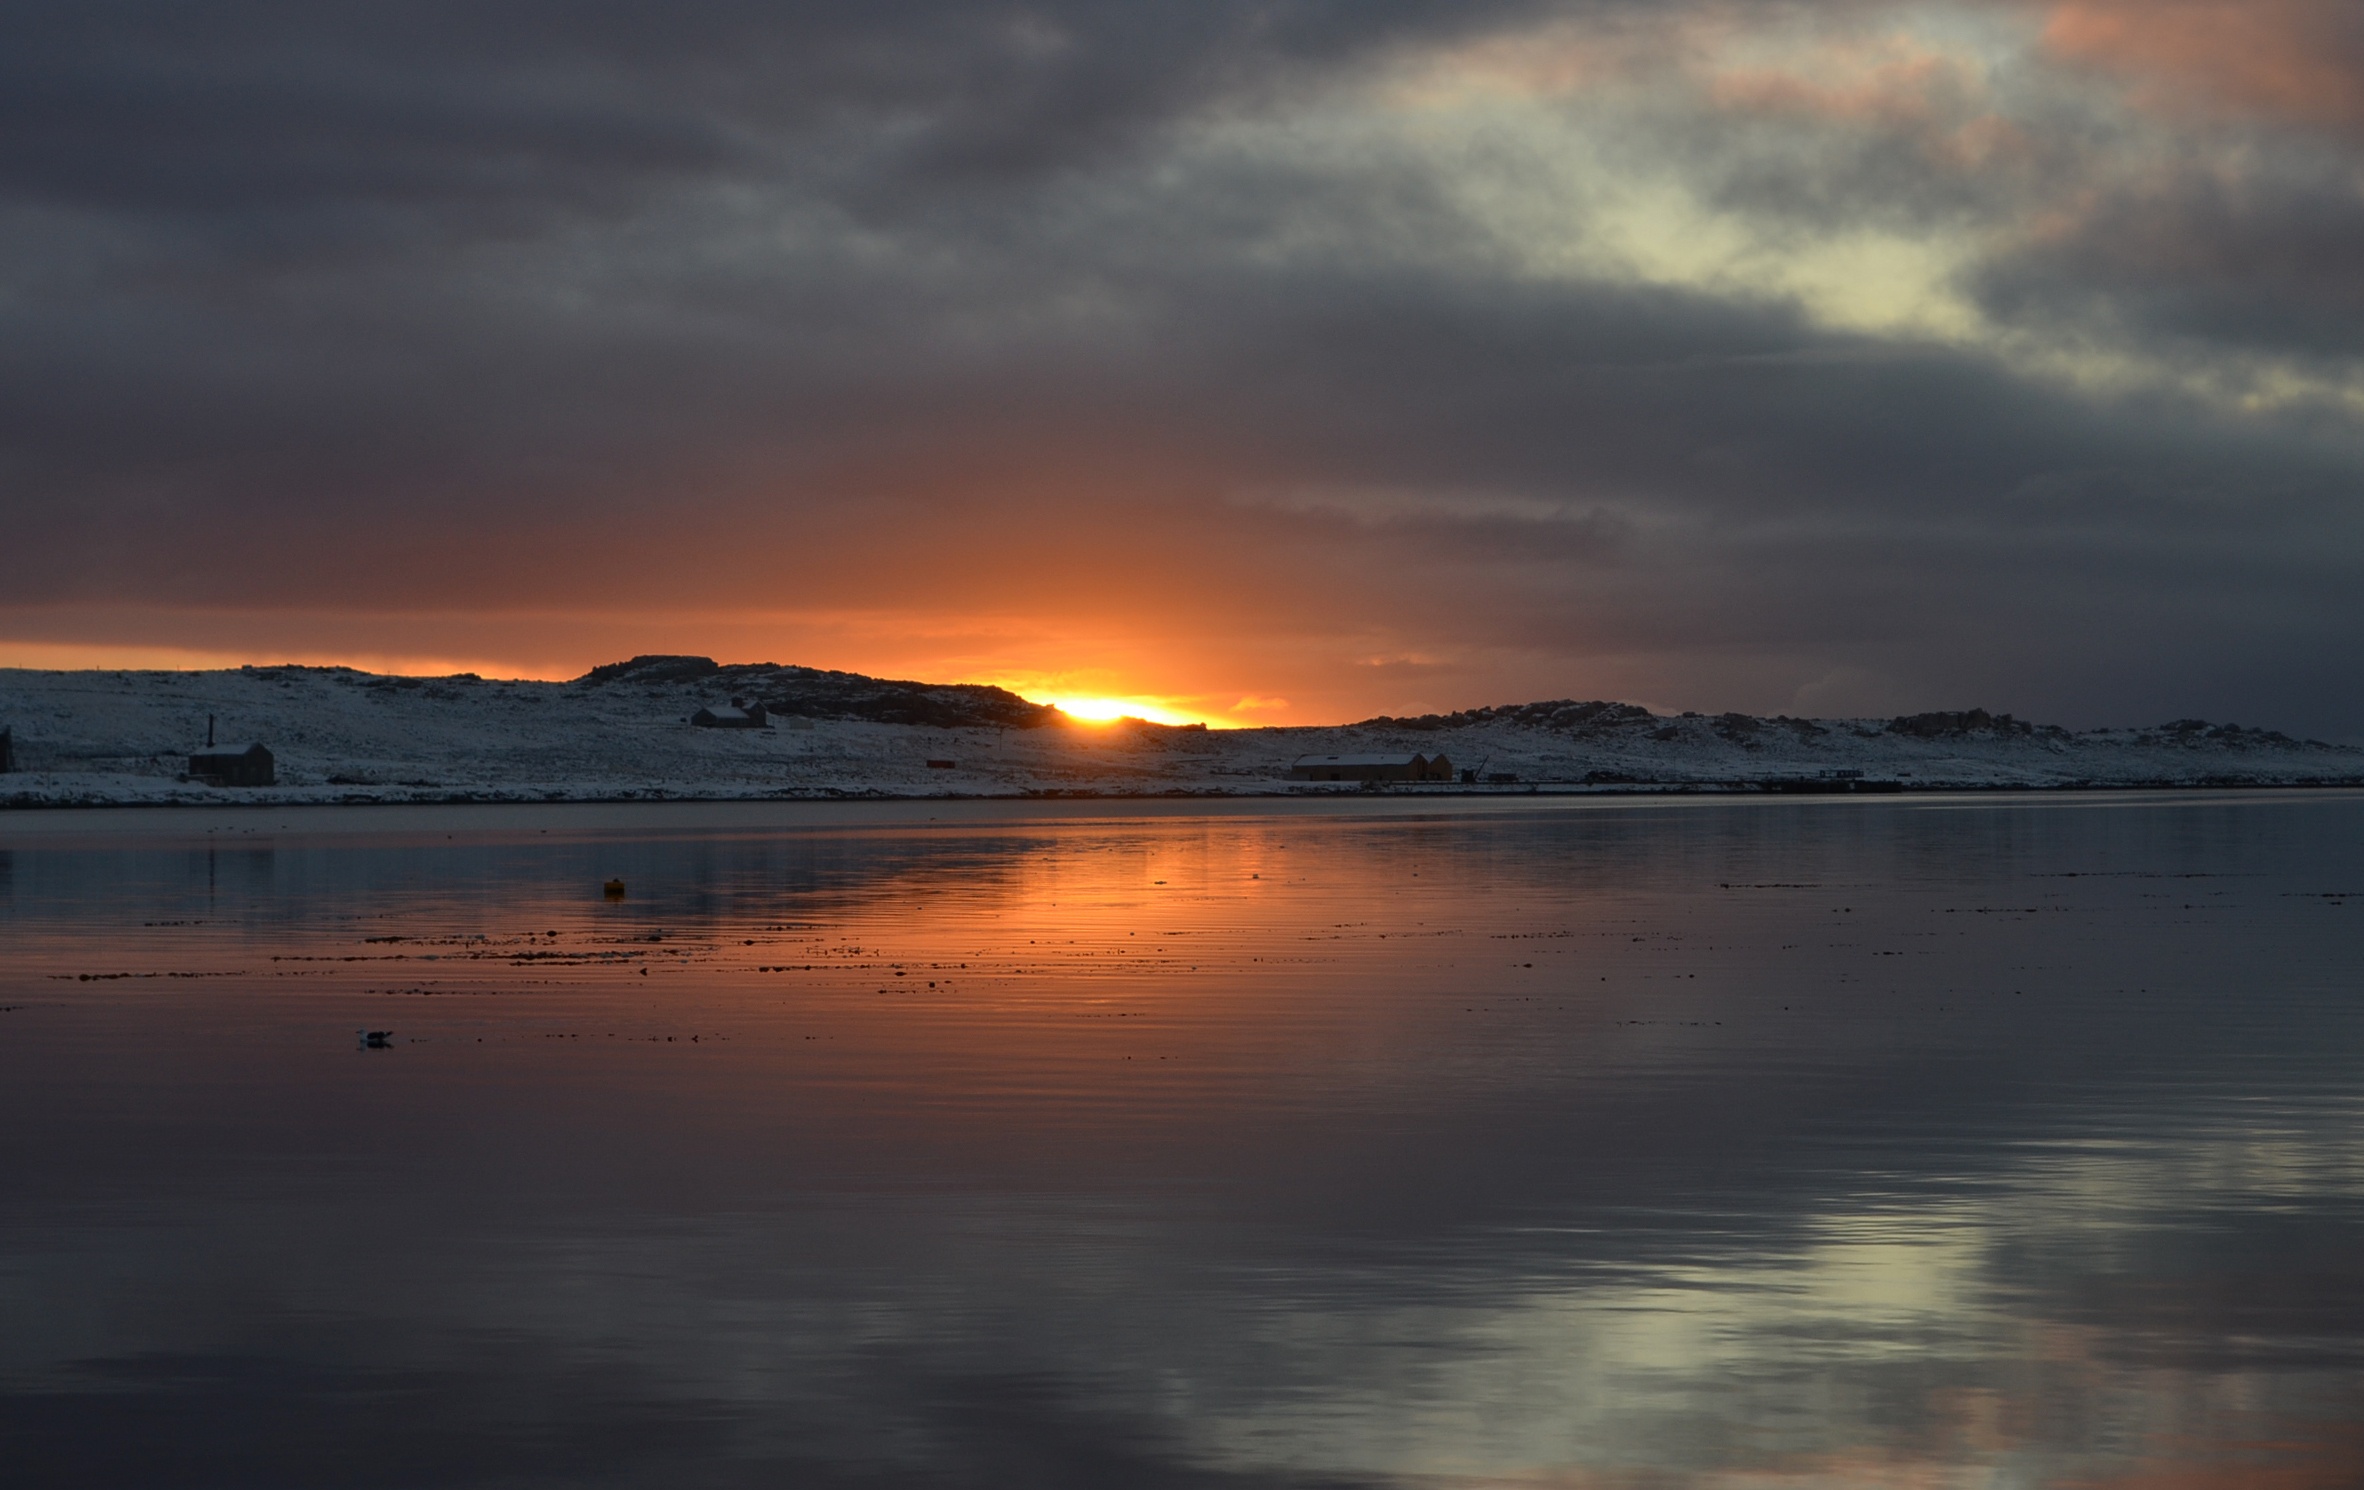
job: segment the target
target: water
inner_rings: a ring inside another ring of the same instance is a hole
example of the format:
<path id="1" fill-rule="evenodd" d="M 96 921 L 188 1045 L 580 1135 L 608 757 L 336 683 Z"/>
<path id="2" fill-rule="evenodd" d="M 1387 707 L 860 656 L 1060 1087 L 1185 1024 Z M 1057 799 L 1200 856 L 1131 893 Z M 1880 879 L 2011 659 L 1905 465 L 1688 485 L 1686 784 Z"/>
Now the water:
<path id="1" fill-rule="evenodd" d="M 2276 1485 L 2358 1484 L 2364 1445 L 2364 795 L 2269 794 L 1793 802 L 1181 804 L 1118 815 L 1090 804 L 14 815 L 0 824 L 0 1471 L 8 1485 Z"/>

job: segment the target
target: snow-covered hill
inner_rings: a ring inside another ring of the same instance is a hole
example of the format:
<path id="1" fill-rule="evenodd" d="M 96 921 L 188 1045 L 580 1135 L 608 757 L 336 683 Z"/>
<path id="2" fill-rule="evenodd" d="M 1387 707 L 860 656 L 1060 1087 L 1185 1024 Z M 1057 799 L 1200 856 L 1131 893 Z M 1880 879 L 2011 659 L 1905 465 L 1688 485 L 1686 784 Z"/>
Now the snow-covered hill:
<path id="1" fill-rule="evenodd" d="M 1087 726 L 999 689 L 905 683 L 767 665 L 725 668 L 701 658 L 657 657 L 610 666 L 568 683 L 379 676 L 346 669 L 260 667 L 208 672 L 0 672 L 0 727 L 13 731 L 16 772 L 0 778 L 0 804 L 19 806 L 243 800 L 325 802 L 1067 793 L 1104 794 L 1338 792 L 1358 787 L 1288 782 L 1287 767 L 1300 754 L 1419 751 L 1479 773 L 1478 790 L 1695 788 L 1763 791 L 2162 785 L 2364 784 L 2364 750 L 2201 721 L 2075 733 L 1975 711 L 1867 721 L 1654 714 L 1627 704 L 1565 701 L 1328 727 L 1214 731 L 1139 723 Z M 279 786 L 222 789 L 183 780 L 189 752 L 204 743 L 209 714 L 222 741 L 262 741 L 277 755 Z M 772 710 L 774 728 L 738 731 L 691 727 L 688 715 L 737 696 Z M 1471 788 L 1390 786 L 1397 793 Z"/>

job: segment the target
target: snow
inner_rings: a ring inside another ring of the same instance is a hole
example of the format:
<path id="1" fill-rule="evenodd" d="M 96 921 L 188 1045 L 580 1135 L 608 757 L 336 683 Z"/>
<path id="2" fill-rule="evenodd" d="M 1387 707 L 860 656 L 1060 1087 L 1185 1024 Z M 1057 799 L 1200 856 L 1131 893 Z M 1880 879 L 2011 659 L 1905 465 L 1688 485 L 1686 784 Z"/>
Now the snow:
<path id="1" fill-rule="evenodd" d="M 200 672 L 0 671 L 0 727 L 13 727 L 17 770 L 0 778 L 0 805 L 601 800 L 974 795 L 1333 794 L 1363 787 L 1288 781 L 1290 766 L 1304 755 L 1448 754 L 1457 765 L 1515 785 L 1387 785 L 1390 794 L 1466 791 L 1702 789 L 1795 790 L 2364 784 L 2364 750 L 2202 722 L 2075 733 L 1972 712 L 1893 721 L 1654 715 L 1629 705 L 1565 702 L 1346 726 L 1218 731 L 1147 724 L 943 727 L 850 717 L 775 719 L 782 729 L 722 730 L 691 727 L 688 716 L 713 702 L 711 681 L 629 676 L 557 682 L 388 677 L 345 669 L 279 667 Z M 239 738 L 260 740 L 276 755 L 279 786 L 225 789 L 179 779 L 203 743 L 208 713 Z"/>
<path id="2" fill-rule="evenodd" d="M 1427 757 L 1416 752 L 1339 755 L 1306 755 L 1296 759 L 1291 766 L 1308 768 L 1317 767 L 1360 768 L 1375 767 L 1417 767 L 1427 764 Z"/>

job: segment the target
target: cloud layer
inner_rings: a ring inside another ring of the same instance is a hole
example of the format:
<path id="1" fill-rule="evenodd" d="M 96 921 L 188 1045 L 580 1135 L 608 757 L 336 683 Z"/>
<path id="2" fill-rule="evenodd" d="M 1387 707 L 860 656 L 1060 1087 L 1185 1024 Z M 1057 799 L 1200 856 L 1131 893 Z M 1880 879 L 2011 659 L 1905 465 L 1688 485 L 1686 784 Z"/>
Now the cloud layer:
<path id="1" fill-rule="evenodd" d="M 1826 712 L 1978 704 L 2077 723 L 2204 713 L 2320 732 L 2360 733 L 2364 315 L 2363 32 L 2341 4 L 1884 3 L 784 5 L 235 6 L 22 6 L 0 32 L 0 645 L 463 658 L 558 673 L 655 648 L 1177 696 L 1229 717 L 1311 720 L 1541 696 L 1615 694 L 1665 706 Z"/>

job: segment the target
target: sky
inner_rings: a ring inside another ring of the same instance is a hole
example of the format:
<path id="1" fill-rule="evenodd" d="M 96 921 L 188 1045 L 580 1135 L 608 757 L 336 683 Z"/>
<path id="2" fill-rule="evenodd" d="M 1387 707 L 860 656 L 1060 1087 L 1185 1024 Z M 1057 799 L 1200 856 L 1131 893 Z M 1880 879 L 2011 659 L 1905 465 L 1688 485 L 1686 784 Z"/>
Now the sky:
<path id="1" fill-rule="evenodd" d="M 1562 697 L 1826 716 L 1982 707 L 2082 727 L 2200 716 L 2346 739 L 2364 728 L 2364 9 L 2350 0 L 1376 0 L 817 4 L 773 0 L 21 4 L 0 12 L 0 666 L 188 666 L 287 660 L 559 678 L 638 652 L 690 652 L 1129 701 L 1172 717 L 1293 725 Z"/>

